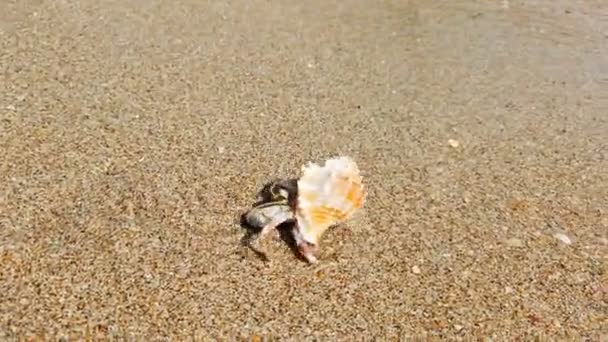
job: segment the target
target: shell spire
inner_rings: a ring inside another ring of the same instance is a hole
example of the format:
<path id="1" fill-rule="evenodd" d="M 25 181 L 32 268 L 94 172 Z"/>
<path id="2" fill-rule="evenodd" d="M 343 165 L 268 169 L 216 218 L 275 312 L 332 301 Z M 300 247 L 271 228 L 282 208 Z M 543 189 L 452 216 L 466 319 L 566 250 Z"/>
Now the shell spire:
<path id="1" fill-rule="evenodd" d="M 298 196 L 295 216 L 297 220 L 299 239 L 314 246 L 318 245 L 321 236 L 329 227 L 347 220 L 353 215 L 355 211 L 363 206 L 367 193 L 362 181 L 357 164 L 349 157 L 344 156 L 327 160 L 323 166 L 310 162 L 302 168 L 302 175 L 298 182 Z"/>

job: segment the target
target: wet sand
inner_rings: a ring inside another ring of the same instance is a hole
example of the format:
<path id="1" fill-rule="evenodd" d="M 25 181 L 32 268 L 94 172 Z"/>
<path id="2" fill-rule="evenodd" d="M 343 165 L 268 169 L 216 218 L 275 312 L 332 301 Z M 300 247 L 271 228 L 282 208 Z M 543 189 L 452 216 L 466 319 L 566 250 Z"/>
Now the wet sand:
<path id="1" fill-rule="evenodd" d="M 194 336 L 201 339 L 277 338 L 299 340 L 316 336 L 324 340 L 411 338 L 461 339 L 471 337 L 513 340 L 533 338 L 599 341 L 608 338 L 608 160 L 608 6 L 601 1 L 515 1 L 461 2 L 391 1 L 293 2 L 281 1 L 24 1 L 0 4 L 0 318 L 0 337 L 5 340 L 29 337 L 48 338 L 98 336 L 181 340 Z M 325 234 L 316 267 L 297 259 L 284 241 L 269 239 L 261 244 L 270 261 L 266 262 L 239 244 L 245 232 L 238 219 L 254 200 L 254 191 L 271 178 L 297 176 L 302 164 L 340 154 L 350 155 L 359 163 L 370 193 L 365 207 L 355 219 Z"/>

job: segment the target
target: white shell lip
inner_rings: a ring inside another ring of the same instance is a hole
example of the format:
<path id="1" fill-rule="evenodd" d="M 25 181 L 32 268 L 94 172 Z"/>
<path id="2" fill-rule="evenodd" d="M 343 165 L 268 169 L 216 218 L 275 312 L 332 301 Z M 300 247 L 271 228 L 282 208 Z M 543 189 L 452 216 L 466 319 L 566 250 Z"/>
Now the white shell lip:
<path id="1" fill-rule="evenodd" d="M 311 230 L 305 231 L 301 229 L 300 230 L 300 234 L 303 240 L 307 242 L 312 244 L 317 245 L 318 241 L 317 242 L 317 237 Z"/>

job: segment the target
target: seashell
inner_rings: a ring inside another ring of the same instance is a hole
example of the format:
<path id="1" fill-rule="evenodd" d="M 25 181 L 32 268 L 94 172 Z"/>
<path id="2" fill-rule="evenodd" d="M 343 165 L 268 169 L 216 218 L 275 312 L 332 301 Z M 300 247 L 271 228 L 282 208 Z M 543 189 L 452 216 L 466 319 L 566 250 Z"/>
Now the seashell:
<path id="1" fill-rule="evenodd" d="M 364 203 L 367 193 L 362 181 L 357 164 L 349 157 L 337 157 L 326 161 L 323 167 L 312 162 L 302 167 L 302 175 L 298 181 L 298 193 L 296 210 L 295 214 L 298 225 L 299 238 L 314 246 L 318 245 L 320 238 L 328 228 L 349 219 Z"/>

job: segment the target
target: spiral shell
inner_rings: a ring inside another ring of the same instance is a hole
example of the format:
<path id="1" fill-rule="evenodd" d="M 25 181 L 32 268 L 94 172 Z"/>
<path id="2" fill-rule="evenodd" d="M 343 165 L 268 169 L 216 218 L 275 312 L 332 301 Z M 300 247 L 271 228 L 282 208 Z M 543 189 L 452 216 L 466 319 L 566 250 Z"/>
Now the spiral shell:
<path id="1" fill-rule="evenodd" d="M 298 195 L 296 211 L 296 217 L 300 234 L 306 242 L 317 245 L 322 235 L 329 227 L 347 220 L 354 214 L 356 210 L 363 206 L 367 194 L 356 164 L 350 157 L 338 157 L 326 161 L 324 167 L 310 162 L 302 168 L 302 175 L 298 182 Z"/>

